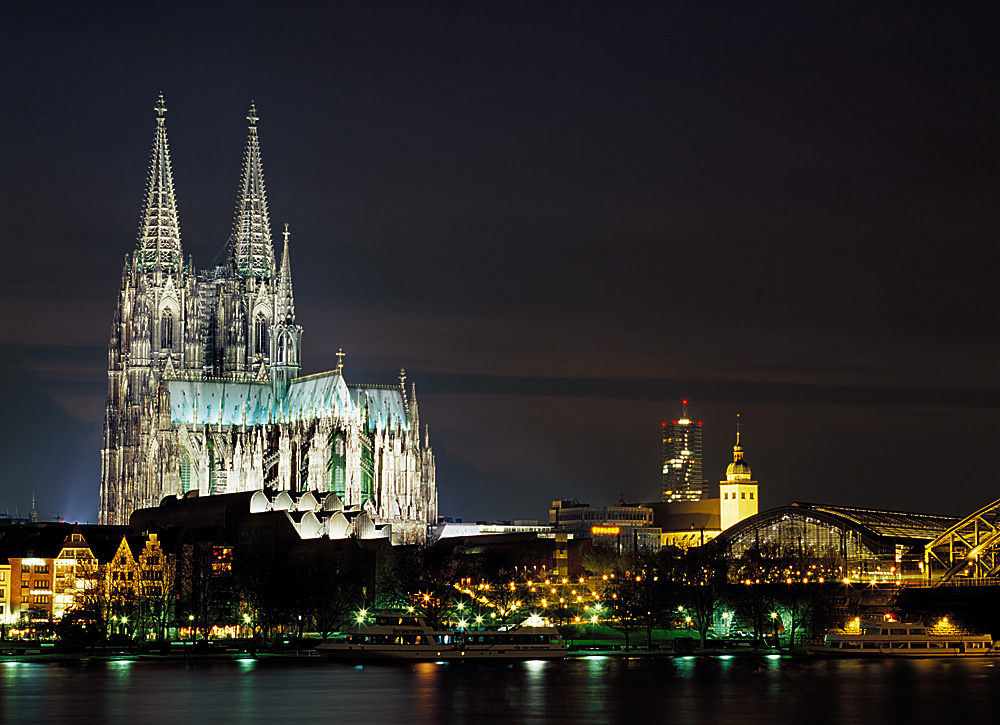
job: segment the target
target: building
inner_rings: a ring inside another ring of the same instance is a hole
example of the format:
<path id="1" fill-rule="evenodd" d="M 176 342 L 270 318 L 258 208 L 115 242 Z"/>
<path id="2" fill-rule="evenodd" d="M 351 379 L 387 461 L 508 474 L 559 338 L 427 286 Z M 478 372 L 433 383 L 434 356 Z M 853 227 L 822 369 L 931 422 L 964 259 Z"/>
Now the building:
<path id="1" fill-rule="evenodd" d="M 0 551 L 0 633 L 3 633 L 4 627 L 12 621 L 10 586 L 11 582 L 11 566 L 8 558 Z"/>
<path id="2" fill-rule="evenodd" d="M 79 602 L 82 581 L 94 575 L 99 565 L 94 551 L 116 545 L 128 532 L 127 527 L 82 525 L 59 522 L 45 523 L 13 524 L 0 528 L 0 591 L 0 602 L 4 606 L 0 624 L 12 625 L 20 621 L 50 622 L 59 620 L 67 610 Z"/>
<path id="3" fill-rule="evenodd" d="M 739 422 L 737 421 L 736 443 L 733 450 L 734 460 L 727 468 L 726 479 L 720 482 L 720 529 L 725 530 L 745 519 L 757 514 L 759 501 L 757 482 L 752 480 L 751 468 L 744 459 L 743 449 L 740 442 Z"/>
<path id="4" fill-rule="evenodd" d="M 744 452 L 740 440 L 739 418 L 737 421 L 737 436 L 734 448 L 734 460 L 727 468 L 726 479 L 720 482 L 719 497 L 696 500 L 673 500 L 644 504 L 654 512 L 653 525 L 661 530 L 661 545 L 685 548 L 704 545 L 716 537 L 724 530 L 757 513 L 759 500 L 757 482 L 753 481 L 750 467 L 744 459 Z"/>
<path id="5" fill-rule="evenodd" d="M 712 498 L 693 501 L 656 502 L 644 504 L 654 511 L 653 526 L 661 530 L 661 546 L 681 548 L 697 547 L 705 544 L 721 533 L 720 518 L 720 499 Z"/>
<path id="6" fill-rule="evenodd" d="M 536 521 L 530 521 L 516 520 L 514 521 L 502 521 L 467 523 L 446 521 L 441 522 L 429 528 L 429 541 L 433 543 L 441 539 L 460 537 L 469 537 L 481 535 L 513 534 L 530 533 L 537 534 L 551 532 L 552 526 Z"/>
<path id="7" fill-rule="evenodd" d="M 109 349 L 109 380 L 99 513 L 100 523 L 125 524 L 133 510 L 155 506 L 165 497 L 197 491 L 201 496 L 267 489 L 276 491 L 334 493 L 348 506 L 367 507 L 376 524 L 390 524 L 398 541 L 422 541 L 437 516 L 435 461 L 426 432 L 422 436 L 415 387 L 408 388 L 402 371 L 397 385 L 347 384 L 342 363 L 330 372 L 301 376 L 303 330 L 296 322 L 290 261 L 290 235 L 286 224 L 280 265 L 275 264 L 265 190 L 255 108 L 250 108 L 248 137 L 227 263 L 199 272 L 183 254 L 164 116 L 166 108 L 161 95 L 156 108 L 156 127 L 146 200 L 137 246 L 125 263 Z"/>
<path id="8" fill-rule="evenodd" d="M 263 545 L 270 549 L 309 539 L 354 540 L 386 539 L 395 544 L 401 543 L 392 524 L 376 522 L 370 506 L 345 506 L 335 493 L 318 494 L 309 490 L 303 493 L 254 491 L 202 496 L 193 492 L 179 498 L 167 497 L 157 507 L 137 510 L 130 516 L 130 526 L 137 531 L 147 531 L 165 527 L 186 527 L 196 530 L 219 530 L 225 540 L 237 545 Z"/>
<path id="9" fill-rule="evenodd" d="M 549 514 L 551 524 L 556 534 L 569 534 L 576 537 L 592 538 L 595 543 L 604 543 L 615 547 L 620 551 L 644 548 L 659 549 L 661 540 L 661 530 L 654 527 L 654 512 L 649 506 L 630 504 L 620 501 L 616 506 L 594 507 L 587 503 L 580 503 L 574 500 L 553 501 Z"/>
<path id="10" fill-rule="evenodd" d="M 796 502 L 789 505 L 763 511 L 727 528 L 711 545 L 725 547 L 731 557 L 738 560 L 746 551 L 760 549 L 781 557 L 807 562 L 807 567 L 829 580 L 869 583 L 917 583 L 925 580 L 925 547 L 960 522 L 958 517 L 933 514 L 878 510 L 810 503 Z"/>
<path id="11" fill-rule="evenodd" d="M 707 496 L 707 481 L 703 478 L 702 457 L 702 421 L 693 421 L 688 417 L 688 399 L 682 402 L 681 416 L 668 424 L 665 420 L 661 425 L 662 433 L 662 456 L 663 460 L 661 486 L 661 501 L 697 501 Z"/>

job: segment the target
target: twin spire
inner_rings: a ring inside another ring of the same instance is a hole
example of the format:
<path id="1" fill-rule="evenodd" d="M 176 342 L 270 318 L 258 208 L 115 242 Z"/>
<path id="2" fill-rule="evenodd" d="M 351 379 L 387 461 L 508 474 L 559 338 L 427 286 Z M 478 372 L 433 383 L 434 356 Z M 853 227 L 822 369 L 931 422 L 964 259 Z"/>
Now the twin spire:
<path id="1" fill-rule="evenodd" d="M 139 270 L 177 273 L 182 267 L 183 259 L 164 115 L 167 110 L 161 93 L 156 105 L 157 123 L 147 189 L 146 206 L 140 231 L 136 257 Z M 234 272 L 243 278 L 271 279 L 274 275 L 274 260 L 262 165 L 256 124 L 258 117 L 252 103 L 248 114 L 249 132 L 244 158 L 242 178 L 231 240 L 231 264 Z M 284 256 L 281 275 L 283 282 L 288 255 L 288 236 L 286 224 Z M 288 307 L 292 317 L 290 270 L 287 270 L 287 291 Z"/>
<path id="2" fill-rule="evenodd" d="M 167 109 L 161 93 L 154 109 L 157 113 L 157 122 L 147 187 L 146 207 L 140 229 L 136 257 L 137 267 L 144 271 L 155 271 L 167 273 L 176 273 L 181 269 L 182 259 L 181 242 L 164 116 Z"/>
<path id="3" fill-rule="evenodd" d="M 241 276 L 268 279 L 272 277 L 274 263 L 263 173 L 256 123 L 258 119 L 253 102 L 246 118 L 249 122 L 249 131 L 243 166 L 241 189 L 236 210 L 232 240 L 232 263 L 235 271 Z"/>

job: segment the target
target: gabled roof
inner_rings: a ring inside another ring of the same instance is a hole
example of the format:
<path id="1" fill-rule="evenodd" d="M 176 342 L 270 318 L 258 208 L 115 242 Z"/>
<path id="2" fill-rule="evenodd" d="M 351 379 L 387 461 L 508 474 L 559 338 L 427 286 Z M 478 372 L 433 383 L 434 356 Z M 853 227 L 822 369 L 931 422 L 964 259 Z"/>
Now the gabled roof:
<path id="1" fill-rule="evenodd" d="M 276 412 L 271 382 L 237 382 L 218 380 L 206 380 L 192 381 L 170 380 L 166 382 L 170 400 L 171 424 L 239 426 L 245 425 L 252 426 L 268 424 Z"/>
<path id="2" fill-rule="evenodd" d="M 112 540 L 116 545 L 122 535 L 128 533 L 128 528 L 123 526 L 85 525 L 64 522 L 47 522 L 32 524 L 17 524 L 3 527 L 0 531 L 0 558 L 58 558 L 71 534 L 77 531 L 82 534 L 87 545 L 92 549 L 97 542 Z"/>
<path id="3" fill-rule="evenodd" d="M 360 408 L 367 405 L 369 413 L 369 429 L 373 430 L 377 428 L 384 430 L 398 427 L 405 431 L 409 429 L 409 417 L 402 389 L 398 386 L 390 386 L 368 385 L 348 385 L 351 397 Z"/>

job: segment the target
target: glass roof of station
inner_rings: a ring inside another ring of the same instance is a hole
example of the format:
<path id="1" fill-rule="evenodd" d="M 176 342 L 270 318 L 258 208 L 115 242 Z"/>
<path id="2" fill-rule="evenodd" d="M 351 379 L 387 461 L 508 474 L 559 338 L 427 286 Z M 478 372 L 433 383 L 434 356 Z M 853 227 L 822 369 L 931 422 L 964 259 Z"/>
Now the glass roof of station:
<path id="1" fill-rule="evenodd" d="M 961 518 L 951 516 L 878 510 L 796 502 L 790 505 L 799 508 L 829 514 L 867 528 L 879 536 L 889 537 L 933 540 L 946 530 L 959 522 Z"/>

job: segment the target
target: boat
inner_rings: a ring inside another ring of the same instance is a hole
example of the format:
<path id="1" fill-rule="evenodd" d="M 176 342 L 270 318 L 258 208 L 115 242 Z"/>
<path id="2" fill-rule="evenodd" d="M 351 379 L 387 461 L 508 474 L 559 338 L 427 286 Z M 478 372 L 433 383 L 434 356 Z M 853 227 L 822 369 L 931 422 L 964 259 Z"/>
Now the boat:
<path id="1" fill-rule="evenodd" d="M 867 621 L 860 623 L 860 633 L 831 633 L 826 635 L 822 645 L 810 645 L 805 648 L 806 654 L 839 657 L 973 657 L 1000 656 L 1000 641 L 994 643 L 989 635 L 931 635 L 925 625 L 890 621 Z"/>
<path id="2" fill-rule="evenodd" d="M 425 617 L 407 612 L 386 612 L 374 614 L 374 624 L 360 623 L 343 632 L 339 637 L 316 646 L 317 653 L 326 658 L 344 660 L 367 660 L 372 659 L 441 661 L 495 659 L 509 660 L 558 659 L 567 656 L 567 647 L 557 629 L 536 617 L 530 618 L 520 625 L 494 628 L 435 628 L 429 625 Z"/>

